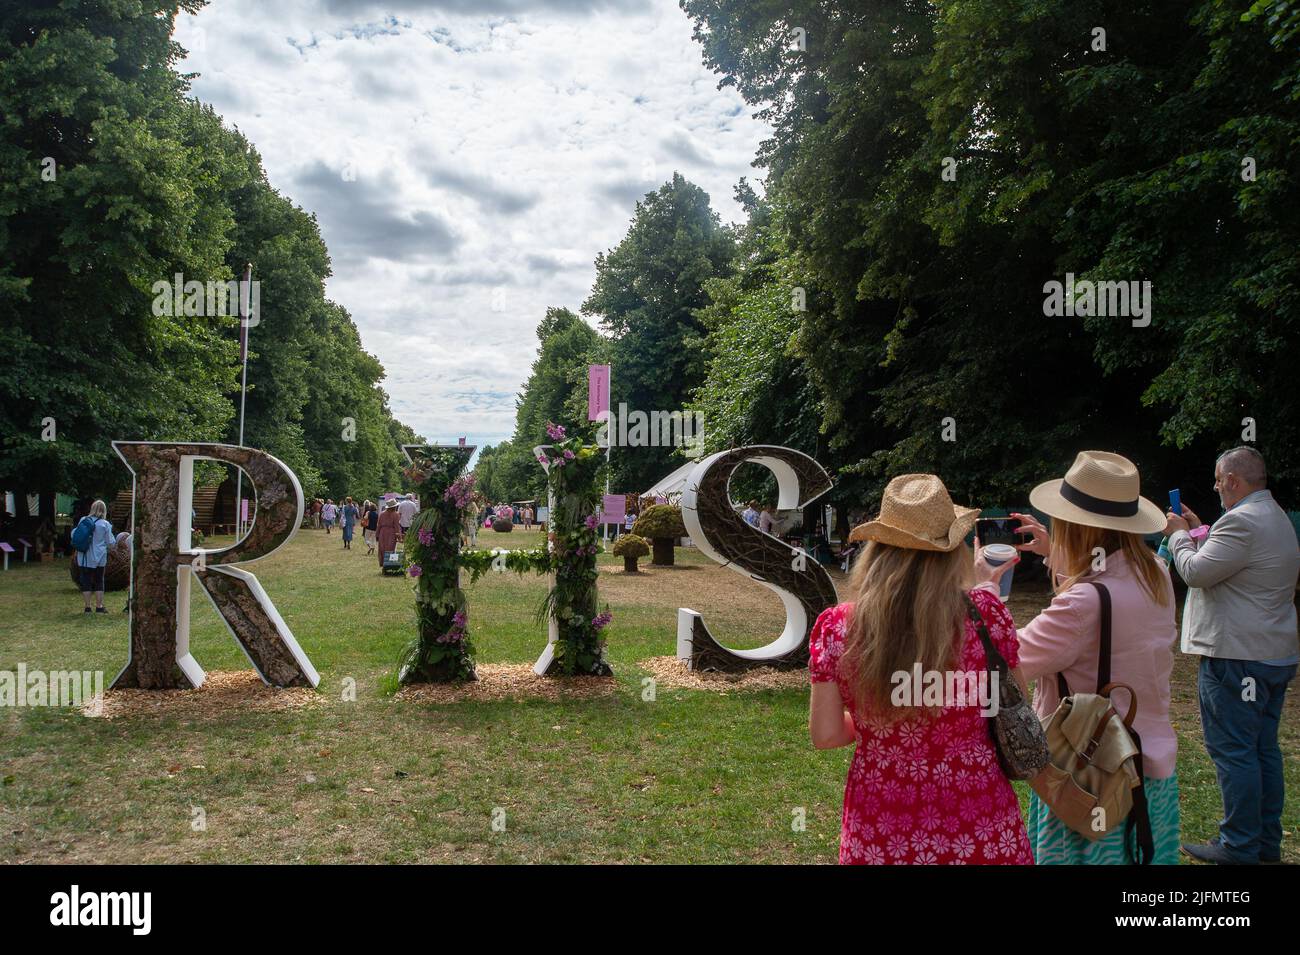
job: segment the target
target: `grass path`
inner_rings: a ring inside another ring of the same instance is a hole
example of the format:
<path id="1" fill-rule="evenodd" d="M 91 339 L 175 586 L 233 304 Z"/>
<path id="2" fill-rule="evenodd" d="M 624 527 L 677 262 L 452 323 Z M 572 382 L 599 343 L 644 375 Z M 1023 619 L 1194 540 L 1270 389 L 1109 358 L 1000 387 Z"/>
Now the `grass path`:
<path id="1" fill-rule="evenodd" d="M 601 556 L 601 595 L 614 613 L 608 648 L 621 690 L 611 697 L 584 701 L 470 702 L 441 706 L 396 699 L 382 692 L 413 623 L 412 597 L 406 580 L 382 577 L 363 549 L 343 553 L 337 536 L 304 530 L 280 552 L 252 566 L 322 676 L 319 704 L 295 710 L 94 720 L 60 708 L 0 710 L 0 862 L 386 862 L 465 861 L 834 862 L 841 796 L 851 749 L 815 753 L 806 742 L 806 691 L 716 692 L 658 688 L 654 701 L 645 700 L 638 660 L 674 653 L 677 606 L 699 609 L 720 639 L 735 646 L 758 646 L 780 627 L 780 604 L 768 591 L 688 550 L 678 550 L 679 565 L 625 578 L 619 559 Z M 84 616 L 65 567 L 43 564 L 0 574 L 0 668 L 101 669 L 110 681 L 125 660 L 128 632 L 122 594 L 108 594 L 109 615 Z M 532 663 L 545 643 L 544 627 L 532 617 L 545 588 L 542 578 L 490 575 L 468 589 L 472 631 L 482 662 Z M 1191 662 L 1179 656 L 1174 692 L 1185 837 L 1207 839 L 1221 810 L 1213 770 L 1201 743 Z M 192 614 L 194 655 L 208 671 L 247 669 L 247 662 L 207 602 L 196 597 Z M 1300 732 L 1293 693 L 1283 730 L 1288 762 L 1287 859 L 1300 862 Z M 481 546 L 539 546 L 541 534 L 481 535 Z M 1043 593 L 1019 593 L 1011 607 L 1021 624 L 1044 602 Z M 356 702 L 342 700 L 348 677 L 357 682 Z M 807 828 L 795 832 L 791 822 L 802 809 Z M 193 825 L 200 809 L 207 829 Z"/>

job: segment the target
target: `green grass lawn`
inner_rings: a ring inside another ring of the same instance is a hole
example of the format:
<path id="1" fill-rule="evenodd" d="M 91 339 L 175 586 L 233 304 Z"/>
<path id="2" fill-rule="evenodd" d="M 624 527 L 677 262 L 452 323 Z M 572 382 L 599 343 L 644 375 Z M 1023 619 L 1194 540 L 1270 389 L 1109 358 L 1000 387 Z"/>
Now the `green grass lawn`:
<path id="1" fill-rule="evenodd" d="M 625 578 L 621 560 L 602 555 L 602 599 L 610 604 L 609 656 L 620 681 L 618 694 L 594 700 L 428 704 L 386 695 L 399 651 L 412 632 L 413 607 L 407 580 L 381 576 L 362 546 L 343 553 L 338 536 L 305 529 L 279 553 L 251 565 L 322 676 L 317 706 L 272 712 L 226 711 L 205 717 L 149 716 L 91 719 L 67 709 L 8 709 L 0 714 L 0 862 L 418 862 L 422 861 L 569 862 L 834 862 L 837 853 L 841 793 L 851 749 L 816 753 L 807 742 L 805 690 L 712 692 L 659 687 L 654 701 L 645 701 L 639 660 L 674 653 L 677 606 L 699 609 L 719 638 L 734 646 L 757 646 L 781 626 L 776 596 L 690 550 L 678 549 L 679 566 Z M 0 669 L 103 670 L 110 682 L 127 658 L 127 624 L 123 594 L 108 594 L 109 615 L 84 615 L 65 566 L 45 563 L 0 574 Z M 545 628 L 533 620 L 545 586 L 542 578 L 491 574 L 469 588 L 471 631 L 482 662 L 532 663 L 545 645 Z M 1212 836 L 1222 806 L 1196 718 L 1194 670 L 1180 655 L 1174 692 L 1185 839 Z M 208 672 L 248 669 L 247 661 L 206 600 L 196 595 L 192 611 L 194 655 Z M 1300 862 L 1299 735 L 1293 697 L 1283 729 L 1288 777 L 1286 858 Z M 541 535 L 481 533 L 480 546 L 540 546 Z M 1030 592 L 1011 605 L 1021 624 L 1045 598 Z M 348 677 L 357 682 L 356 702 L 342 700 Z M 206 815 L 206 830 L 191 826 L 197 808 Z M 799 809 L 807 822 L 803 832 L 791 827 Z"/>

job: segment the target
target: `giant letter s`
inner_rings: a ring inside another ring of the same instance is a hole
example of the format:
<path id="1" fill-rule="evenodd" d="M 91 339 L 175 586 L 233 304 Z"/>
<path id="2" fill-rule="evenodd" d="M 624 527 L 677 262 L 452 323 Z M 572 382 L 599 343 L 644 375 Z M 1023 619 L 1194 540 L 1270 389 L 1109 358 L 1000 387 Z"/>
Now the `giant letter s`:
<path id="1" fill-rule="evenodd" d="M 787 612 L 784 631 L 768 645 L 750 650 L 732 650 L 716 642 L 698 612 L 679 608 L 677 656 L 692 669 L 735 671 L 764 666 L 793 669 L 808 665 L 808 639 L 817 616 L 839 600 L 830 576 L 813 557 L 746 523 L 736 512 L 729 495 L 730 476 L 741 463 L 757 463 L 769 469 L 778 480 L 778 509 L 802 508 L 831 488 L 831 478 L 815 460 L 800 452 L 777 446 L 748 446 L 712 454 L 689 472 L 681 501 L 683 521 L 694 543 L 706 554 L 731 569 L 763 584 L 780 596 Z"/>

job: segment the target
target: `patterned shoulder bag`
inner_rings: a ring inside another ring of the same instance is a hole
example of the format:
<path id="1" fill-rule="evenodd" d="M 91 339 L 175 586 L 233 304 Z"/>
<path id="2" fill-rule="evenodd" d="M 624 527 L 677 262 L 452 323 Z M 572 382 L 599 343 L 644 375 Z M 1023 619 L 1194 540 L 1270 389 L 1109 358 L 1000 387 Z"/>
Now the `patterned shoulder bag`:
<path id="1" fill-rule="evenodd" d="M 1027 780 L 1034 778 L 1050 762 L 1050 752 L 1042 724 L 1011 674 L 1009 666 L 992 641 L 982 616 L 969 595 L 964 595 L 969 619 L 975 624 L 985 651 L 987 672 L 997 674 L 998 699 L 996 712 L 990 719 L 990 731 L 1001 769 L 1010 780 Z"/>

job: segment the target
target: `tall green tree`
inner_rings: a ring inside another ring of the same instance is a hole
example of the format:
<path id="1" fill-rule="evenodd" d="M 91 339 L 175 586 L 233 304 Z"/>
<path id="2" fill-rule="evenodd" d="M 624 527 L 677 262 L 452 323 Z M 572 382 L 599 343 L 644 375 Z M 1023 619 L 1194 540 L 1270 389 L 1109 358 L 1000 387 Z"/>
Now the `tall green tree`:
<path id="1" fill-rule="evenodd" d="M 696 313 L 707 332 L 705 343 L 706 369 L 704 381 L 694 394 L 690 409 L 699 413 L 704 429 L 701 451 L 710 452 L 750 444 L 777 444 L 817 455 L 822 401 L 808 374 L 807 364 L 795 348 L 808 290 L 796 282 L 791 261 L 784 254 L 784 233 L 774 225 L 770 208 L 743 179 L 736 195 L 749 217 L 741 231 L 734 272 L 704 282 L 708 303 Z"/>
<path id="2" fill-rule="evenodd" d="M 589 365 L 603 360 L 607 343 L 584 320 L 567 308 L 550 307 L 537 327 L 538 354 L 517 400 L 516 427 L 511 439 L 480 452 L 475 471 L 479 489 L 493 502 L 530 499 L 545 500 L 547 475 L 536 461 L 532 448 L 550 442 L 545 432 L 548 421 L 564 425 L 571 434 L 595 430 L 587 421 L 587 370 Z"/>
<path id="3" fill-rule="evenodd" d="M 256 150 L 208 107 L 186 98 L 187 82 L 173 68 L 182 51 L 169 37 L 177 10 L 198 11 L 201 3 L 131 4 L 104 2 L 11 5 L 0 9 L 0 329 L 13 370 L 0 379 L 0 484 L 20 492 L 104 494 L 124 485 L 130 477 L 110 449 L 115 438 L 196 441 L 238 438 L 238 306 L 191 315 L 157 299 L 155 283 L 229 281 L 253 262 L 261 300 L 250 338 L 245 442 L 283 458 L 297 473 L 307 493 L 373 493 L 399 485 L 402 457 L 397 444 L 415 438 L 389 411 L 380 362 L 364 351 L 351 316 L 323 295 L 330 262 L 314 218 L 270 187 Z"/>
<path id="4" fill-rule="evenodd" d="M 1203 478 L 1215 450 L 1242 441 L 1243 417 L 1257 420 L 1258 441 L 1282 487 L 1293 491 L 1300 461 L 1293 390 L 1285 387 L 1296 338 L 1297 159 L 1296 69 L 1290 3 L 1152 1 L 1123 7 L 1099 0 L 958 0 L 940 5 L 897 0 L 875 4 L 685 0 L 709 63 L 759 109 L 775 130 L 759 157 L 768 170 L 767 194 L 794 268 L 810 285 L 797 345 L 821 394 L 830 462 L 867 503 L 893 473 L 938 470 L 960 496 L 987 503 L 1011 503 L 1086 447 L 1109 448 L 1134 456 L 1155 488 Z M 1153 283 L 1151 324 L 1140 328 L 1124 317 L 1061 318 L 1044 314 L 1045 284 L 1070 272 L 1079 278 Z M 793 42 L 795 27 L 805 30 L 805 49 Z"/>
<path id="5" fill-rule="evenodd" d="M 611 339 L 613 413 L 623 401 L 631 412 L 683 412 L 693 390 L 703 382 L 705 366 L 704 341 L 706 330 L 696 312 L 709 301 L 703 287 L 708 280 L 728 273 L 735 251 L 735 238 L 712 209 L 706 192 L 676 173 L 670 181 L 638 203 L 629 230 L 618 246 L 596 258 L 597 279 L 581 312 L 599 317 L 601 326 Z M 618 447 L 612 455 L 613 485 L 625 491 L 642 491 L 675 467 L 671 447 Z"/>
<path id="6" fill-rule="evenodd" d="M 169 39 L 176 10 L 196 11 L 200 4 L 88 2 L 79 4 L 6 4 L 0 11 L 0 335 L 7 356 L 0 386 L 0 486 L 50 495 L 58 489 L 87 492 L 120 485 L 124 472 L 109 445 L 114 438 L 220 439 L 234 411 L 224 396 L 234 385 L 234 319 L 153 315 L 151 284 L 176 272 L 216 279 L 231 278 L 225 259 L 232 217 L 214 198 L 241 176 L 240 164 L 224 150 L 209 150 L 204 128 L 184 101 L 185 82 L 172 67 L 182 50 Z"/>

